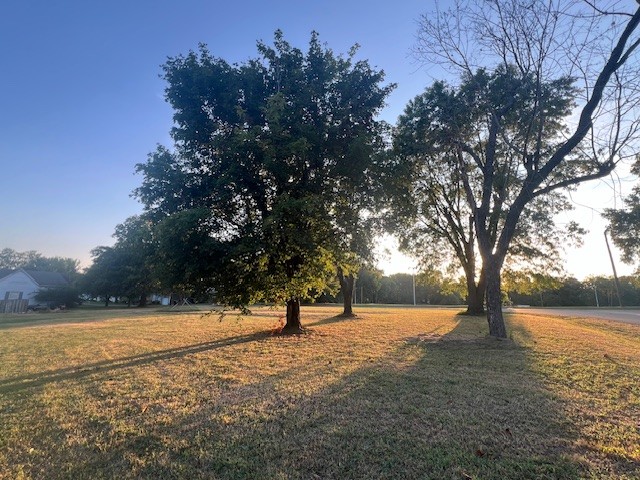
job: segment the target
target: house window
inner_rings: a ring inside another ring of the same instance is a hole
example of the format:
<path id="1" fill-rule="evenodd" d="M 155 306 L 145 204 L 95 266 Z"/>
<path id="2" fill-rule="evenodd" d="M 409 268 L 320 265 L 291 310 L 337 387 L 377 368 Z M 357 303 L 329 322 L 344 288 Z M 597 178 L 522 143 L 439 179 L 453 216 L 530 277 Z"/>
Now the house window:
<path id="1" fill-rule="evenodd" d="M 6 300 L 18 300 L 22 298 L 22 296 L 23 292 L 6 292 L 5 299 Z"/>

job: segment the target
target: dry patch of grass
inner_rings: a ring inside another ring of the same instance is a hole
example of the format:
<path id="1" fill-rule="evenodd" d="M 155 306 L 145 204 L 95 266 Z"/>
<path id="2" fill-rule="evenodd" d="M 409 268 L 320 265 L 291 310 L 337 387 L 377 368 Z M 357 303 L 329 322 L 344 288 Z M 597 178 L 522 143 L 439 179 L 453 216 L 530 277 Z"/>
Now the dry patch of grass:
<path id="1" fill-rule="evenodd" d="M 640 478 L 640 384 L 640 328 L 606 322 L 519 316 L 509 319 L 513 340 L 497 341 L 486 337 L 485 319 L 457 316 L 453 310 L 398 308 L 362 308 L 355 319 L 337 318 L 338 308 L 303 307 L 303 319 L 309 333 L 284 338 L 270 334 L 282 312 L 264 309 L 240 320 L 231 315 L 222 321 L 193 312 L 158 311 L 103 311 L 42 315 L 35 326 L 20 320 L 5 322 L 0 334 L 0 478 L 341 478 Z"/>

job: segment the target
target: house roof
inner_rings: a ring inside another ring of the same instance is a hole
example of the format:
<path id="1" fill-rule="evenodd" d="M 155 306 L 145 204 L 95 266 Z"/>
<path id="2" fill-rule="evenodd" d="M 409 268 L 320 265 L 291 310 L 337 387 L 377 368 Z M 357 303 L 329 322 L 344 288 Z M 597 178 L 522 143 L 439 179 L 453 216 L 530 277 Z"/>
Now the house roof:
<path id="1" fill-rule="evenodd" d="M 13 272 L 15 270 L 11 269 L 0 269 L 0 279 L 1 279 L 7 276 Z"/>
<path id="2" fill-rule="evenodd" d="M 33 279 L 38 286 L 43 287 L 55 287 L 68 286 L 69 282 L 64 275 L 58 272 L 41 271 L 33 270 L 27 270 L 23 269 L 23 271 Z"/>

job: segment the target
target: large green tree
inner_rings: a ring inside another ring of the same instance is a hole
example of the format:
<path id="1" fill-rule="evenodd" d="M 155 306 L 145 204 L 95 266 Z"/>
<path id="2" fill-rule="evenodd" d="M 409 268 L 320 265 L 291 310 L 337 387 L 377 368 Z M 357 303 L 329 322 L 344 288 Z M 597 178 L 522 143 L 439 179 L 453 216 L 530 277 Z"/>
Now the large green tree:
<path id="1" fill-rule="evenodd" d="M 173 150 L 160 147 L 138 169 L 145 178 L 135 193 L 158 224 L 167 226 L 177 214 L 182 216 L 176 233 L 188 237 L 189 267 L 201 265 L 200 278 L 216 290 L 216 298 L 230 306 L 243 307 L 257 300 L 287 304 L 286 332 L 300 332 L 300 300 L 314 297 L 332 284 L 338 271 L 350 276 L 360 253 L 353 246 L 370 238 L 352 227 L 365 225 L 365 209 L 371 183 L 367 179 L 376 154 L 382 147 L 382 125 L 376 118 L 392 86 L 382 86 L 384 72 L 372 69 L 366 61 L 355 61 L 356 48 L 344 57 L 321 45 L 317 34 L 313 33 L 306 53 L 289 45 L 278 30 L 272 46 L 258 42 L 259 57 L 236 66 L 211 55 L 204 45 L 199 51 L 169 59 L 164 66 L 167 100 L 174 109 Z M 168 227 L 163 230 L 163 244 L 179 244 Z M 198 275 L 198 269 L 189 274 L 191 284 Z"/>
<path id="2" fill-rule="evenodd" d="M 157 281 L 155 271 L 156 253 L 157 247 L 154 235 L 154 225 L 150 218 L 143 215 L 136 215 L 128 218 L 121 224 L 117 225 L 113 236 L 116 240 L 114 248 L 121 252 L 125 265 L 123 281 L 127 296 L 131 299 L 137 299 L 138 306 L 143 307 L 147 305 L 147 297 L 157 286 Z"/>
<path id="3" fill-rule="evenodd" d="M 506 328 L 502 312 L 501 271 L 522 225 L 521 220 L 534 203 L 550 193 L 573 187 L 585 181 L 604 177 L 633 152 L 633 144 L 638 136 L 638 65 L 634 55 L 639 44 L 640 8 L 627 5 L 627 12 L 616 2 L 604 2 L 595 6 L 589 2 L 526 0 L 460 1 L 450 9 L 422 16 L 417 51 L 422 58 L 440 64 L 460 74 L 461 86 L 444 92 L 450 100 L 449 107 L 435 112 L 430 128 L 442 144 L 450 146 L 464 190 L 486 279 L 486 304 L 490 335 L 506 338 Z"/>
<path id="4" fill-rule="evenodd" d="M 484 274 L 478 275 L 475 237 L 472 216 L 466 203 L 461 177 L 458 173 L 454 155 L 447 156 L 446 150 L 440 152 L 438 146 L 430 139 L 425 130 L 430 120 L 429 112 L 423 110 L 429 103 L 428 97 L 442 84 L 436 84 L 431 90 L 413 100 L 399 119 L 395 132 L 391 171 L 387 192 L 391 200 L 388 226 L 399 238 L 401 250 L 417 259 L 423 270 L 430 271 L 440 268 L 453 273 L 453 266 L 464 269 L 467 289 L 467 314 L 484 313 L 484 292 L 486 283 Z"/>
<path id="5" fill-rule="evenodd" d="M 468 200 L 467 187 L 476 194 L 483 188 L 481 176 L 461 170 L 459 161 L 460 145 L 464 143 L 479 152 L 484 146 L 476 125 L 484 122 L 496 104 L 507 104 L 512 112 L 501 121 L 501 131 L 517 137 L 521 122 L 520 117 L 530 113 L 532 98 L 525 96 L 518 101 L 511 98 L 531 87 L 531 82 L 524 79 L 511 67 L 491 73 L 481 70 L 464 78 L 458 87 L 451 87 L 439 81 L 411 101 L 399 119 L 395 131 L 389 188 L 391 225 L 400 239 L 403 250 L 419 259 L 424 267 L 445 266 L 452 273 L 456 267 L 464 270 L 467 293 L 467 314 L 483 314 L 487 277 L 478 257 L 474 212 Z M 572 207 L 566 198 L 554 192 L 536 199 L 523 211 L 509 250 L 511 263 L 526 263 L 529 270 L 534 263 L 540 271 L 552 269 L 560 263 L 561 246 L 581 230 L 573 223 L 557 226 L 553 215 Z M 554 143 L 559 131 L 559 121 L 568 111 L 573 92 L 568 82 L 548 86 L 541 101 L 546 102 L 548 129 L 539 142 Z M 500 175 L 507 181 L 516 181 L 514 172 L 517 159 L 505 148 L 495 153 L 503 158 Z M 490 228 L 493 242 L 499 225 L 500 206 L 496 207 Z M 502 202 L 508 201 L 511 187 L 495 190 L 495 199 Z"/>

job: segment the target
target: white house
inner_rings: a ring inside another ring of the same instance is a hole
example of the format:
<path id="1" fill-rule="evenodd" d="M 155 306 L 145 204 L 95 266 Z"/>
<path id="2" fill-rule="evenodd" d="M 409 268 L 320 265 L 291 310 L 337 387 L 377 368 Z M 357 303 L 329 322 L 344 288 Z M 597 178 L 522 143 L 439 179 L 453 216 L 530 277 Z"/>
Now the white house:
<path id="1" fill-rule="evenodd" d="M 59 287 L 68 286 L 69 282 L 64 276 L 58 272 L 51 272 L 32 270 L 19 269 L 15 270 L 0 270 L 0 302 L 4 308 L 0 308 L 0 312 L 4 312 L 9 302 L 18 303 L 26 309 L 27 305 L 33 305 L 38 303 L 34 297 L 41 290 Z M 19 311 L 24 309 L 22 308 L 17 310 L 13 306 L 11 311 Z"/>

